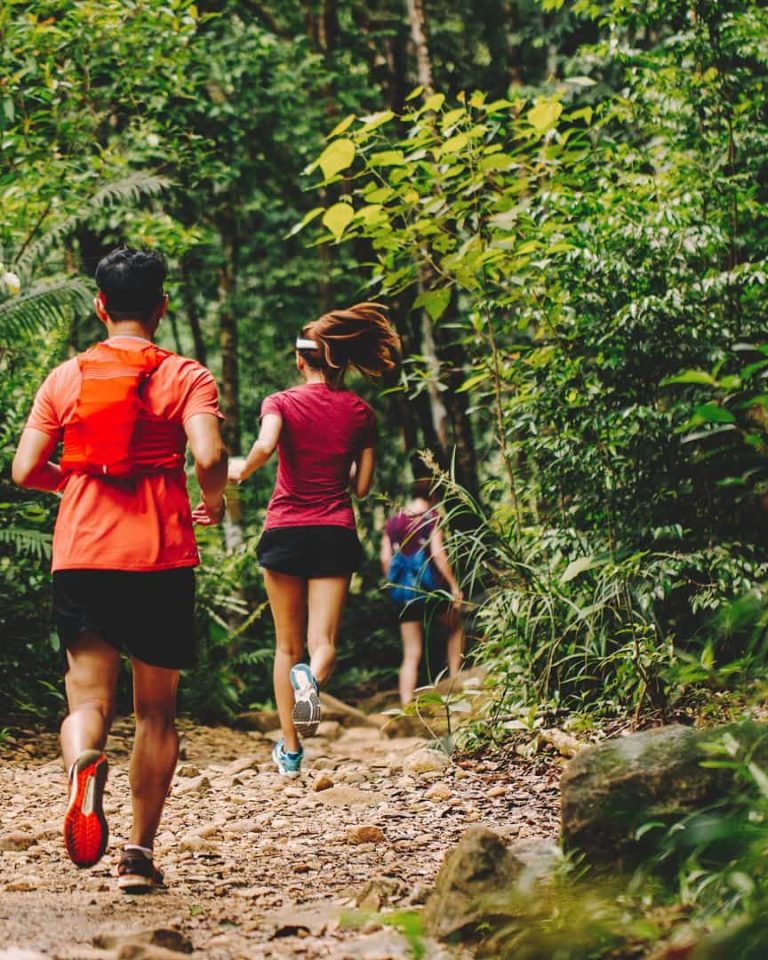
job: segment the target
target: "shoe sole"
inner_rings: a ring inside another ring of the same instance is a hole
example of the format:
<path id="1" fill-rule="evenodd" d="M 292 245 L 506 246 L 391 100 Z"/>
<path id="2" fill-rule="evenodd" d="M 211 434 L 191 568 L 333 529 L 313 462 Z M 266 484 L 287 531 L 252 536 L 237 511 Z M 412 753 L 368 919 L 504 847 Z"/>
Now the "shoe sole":
<path id="1" fill-rule="evenodd" d="M 92 750 L 93 757 L 83 762 L 81 756 L 76 763 L 70 800 L 64 821 L 64 840 L 69 857 L 76 866 L 83 868 L 92 866 L 100 860 L 107 847 L 109 835 L 108 826 L 102 805 L 103 793 L 108 773 L 108 761 L 104 755 Z"/>
<path id="2" fill-rule="evenodd" d="M 321 718 L 321 708 L 318 694 L 312 681 L 307 675 L 307 670 L 293 670 L 291 676 L 291 682 L 294 688 L 295 703 L 292 714 L 292 719 L 297 732 L 301 737 L 309 737 L 314 736 Z"/>
<path id="3" fill-rule="evenodd" d="M 129 894 L 142 894 L 149 893 L 155 890 L 162 889 L 166 886 L 151 879 L 137 874 L 126 874 L 118 878 L 117 884 L 119 889 L 123 892 Z"/>
<path id="4" fill-rule="evenodd" d="M 321 718 L 321 712 L 318 694 L 312 690 L 306 696 L 296 700 L 292 715 L 293 722 L 298 734 L 303 737 L 310 737 L 315 735 Z"/>

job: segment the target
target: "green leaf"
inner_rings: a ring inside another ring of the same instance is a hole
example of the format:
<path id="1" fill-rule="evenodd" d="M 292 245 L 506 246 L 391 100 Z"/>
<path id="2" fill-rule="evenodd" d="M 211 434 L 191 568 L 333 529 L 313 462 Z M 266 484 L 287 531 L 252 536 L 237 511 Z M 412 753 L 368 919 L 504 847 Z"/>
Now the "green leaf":
<path id="1" fill-rule="evenodd" d="M 735 418 L 732 413 L 715 403 L 711 402 L 694 407 L 694 415 L 700 422 L 715 423 L 735 423 Z"/>
<path id="2" fill-rule="evenodd" d="M 438 111 L 443 105 L 445 101 L 445 95 L 441 93 L 435 93 L 427 98 L 423 106 L 424 110 Z"/>
<path id="3" fill-rule="evenodd" d="M 353 123 L 356 118 L 356 114 L 349 114 L 336 126 L 325 139 L 330 140 L 344 132 Z"/>
<path id="4" fill-rule="evenodd" d="M 351 204 L 340 202 L 333 205 L 326 210 L 322 218 L 323 225 L 327 227 L 337 240 L 340 240 L 346 228 L 354 217 L 354 211 Z"/>
<path id="5" fill-rule="evenodd" d="M 469 138 L 466 133 L 461 133 L 447 139 L 440 150 L 441 155 L 457 152 L 467 145 Z"/>
<path id="6" fill-rule="evenodd" d="M 466 380 L 461 385 L 456 391 L 457 393 L 466 392 L 477 386 L 479 384 L 485 382 L 490 378 L 490 374 L 486 371 L 481 373 L 473 375 Z"/>
<path id="7" fill-rule="evenodd" d="M 410 92 L 405 99 L 406 101 L 410 101 L 419 97 L 424 89 L 423 85 L 419 85 Z"/>
<path id="8" fill-rule="evenodd" d="M 390 110 L 385 110 L 360 118 L 364 123 L 362 130 L 368 133 L 391 120 L 396 115 Z"/>
<path id="9" fill-rule="evenodd" d="M 596 84 L 595 80 L 587 76 L 570 76 L 572 77 L 565 77 L 566 83 L 572 84 L 583 87 L 592 86 Z"/>
<path id="10" fill-rule="evenodd" d="M 398 166 L 404 164 L 404 153 L 400 150 L 388 150 L 375 153 L 370 157 L 370 163 L 374 166 Z"/>
<path id="11" fill-rule="evenodd" d="M 715 378 L 710 374 L 705 371 L 690 369 L 675 375 L 664 378 L 661 382 L 662 386 L 679 383 L 693 383 L 714 386 L 716 382 Z"/>
<path id="12" fill-rule="evenodd" d="M 422 292 L 418 295 L 414 303 L 414 308 L 424 307 L 432 320 L 436 322 L 440 318 L 447 308 L 451 298 L 451 290 L 448 288 L 441 288 Z"/>
<path id="13" fill-rule="evenodd" d="M 350 166 L 354 159 L 356 150 L 354 142 L 347 138 L 341 138 L 330 143 L 321 154 L 317 162 L 321 168 L 326 180 Z"/>
<path id="14" fill-rule="evenodd" d="M 561 578 L 561 583 L 566 583 L 574 579 L 583 573 L 605 563 L 606 557 L 592 557 L 581 557 L 569 563 Z"/>
<path id="15" fill-rule="evenodd" d="M 540 100 L 527 114 L 527 119 L 537 132 L 542 133 L 555 124 L 563 110 L 562 104 L 556 101 L 552 101 Z"/>
<path id="16" fill-rule="evenodd" d="M 379 203 L 373 203 L 362 207 L 356 212 L 356 217 L 362 219 L 367 226 L 372 226 L 387 220 L 387 216 L 381 204 Z"/>
<path id="17" fill-rule="evenodd" d="M 317 207 L 307 213 L 300 222 L 294 225 L 288 233 L 284 235 L 284 239 L 287 239 L 299 233 L 304 227 L 318 216 L 323 213 L 324 209 L 323 207 Z"/>

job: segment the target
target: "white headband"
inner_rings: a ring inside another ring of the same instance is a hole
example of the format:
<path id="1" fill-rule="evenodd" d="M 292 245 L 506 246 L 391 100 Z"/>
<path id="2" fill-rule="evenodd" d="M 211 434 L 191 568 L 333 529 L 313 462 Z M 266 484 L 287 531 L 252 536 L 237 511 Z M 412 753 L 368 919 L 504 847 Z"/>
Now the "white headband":
<path id="1" fill-rule="evenodd" d="M 295 345 L 297 350 L 305 350 L 317 349 L 317 344 L 313 341 L 309 339 L 303 338 L 297 338 Z"/>

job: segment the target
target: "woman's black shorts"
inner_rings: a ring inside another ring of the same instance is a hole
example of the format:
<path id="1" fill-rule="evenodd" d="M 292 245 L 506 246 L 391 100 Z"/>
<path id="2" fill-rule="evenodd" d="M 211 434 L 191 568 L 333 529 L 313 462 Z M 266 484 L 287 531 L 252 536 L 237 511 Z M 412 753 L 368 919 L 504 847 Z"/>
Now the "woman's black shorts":
<path id="1" fill-rule="evenodd" d="M 364 552 L 355 531 L 345 527 L 330 525 L 312 525 L 308 526 L 292 526 L 271 528 L 264 531 L 257 546 L 257 556 L 261 566 L 272 571 L 308 579 L 350 575 L 360 568 L 364 560 Z"/>
<path id="2" fill-rule="evenodd" d="M 194 568 L 186 567 L 178 569 L 144 572 L 134 572 L 103 570 L 60 570 L 53 573 L 53 601 L 55 621 L 62 647 L 66 649 L 82 631 L 96 632 L 111 646 L 148 665 L 180 670 L 194 666 L 196 653 L 194 616 L 195 598 Z"/>

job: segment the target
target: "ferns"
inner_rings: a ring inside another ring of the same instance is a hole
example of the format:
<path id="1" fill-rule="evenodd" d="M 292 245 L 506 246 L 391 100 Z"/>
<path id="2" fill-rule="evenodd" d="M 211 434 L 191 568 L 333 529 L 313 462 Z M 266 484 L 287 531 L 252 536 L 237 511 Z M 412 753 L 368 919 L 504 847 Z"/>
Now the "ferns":
<path id="1" fill-rule="evenodd" d="M 123 204 L 128 205 L 139 201 L 146 197 L 157 196 L 170 186 L 170 180 L 151 173 L 136 171 L 121 179 L 107 182 L 84 202 L 79 209 L 56 225 L 46 227 L 44 234 L 39 239 L 29 238 L 14 261 L 14 265 L 24 272 L 29 272 L 35 264 L 40 262 L 74 232 L 76 228 L 86 222 L 105 207 Z"/>
<path id="2" fill-rule="evenodd" d="M 75 278 L 38 282 L 19 296 L 7 299 L 0 303 L 0 348 L 9 349 L 22 337 L 31 335 L 53 327 L 60 323 L 67 317 L 69 309 L 77 304 L 87 308 L 90 304 L 92 293 L 84 281 Z"/>
<path id="3" fill-rule="evenodd" d="M 52 538 L 50 534 L 35 530 L 11 526 L 0 528 L 0 544 L 10 545 L 15 552 L 28 554 L 36 557 L 41 560 L 50 559 Z"/>

